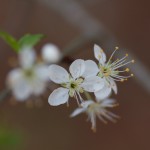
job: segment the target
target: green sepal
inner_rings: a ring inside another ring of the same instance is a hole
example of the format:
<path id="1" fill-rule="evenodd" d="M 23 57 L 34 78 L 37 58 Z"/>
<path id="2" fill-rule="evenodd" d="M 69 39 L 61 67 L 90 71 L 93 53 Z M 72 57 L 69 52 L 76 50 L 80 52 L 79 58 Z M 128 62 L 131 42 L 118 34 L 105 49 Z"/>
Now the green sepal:
<path id="1" fill-rule="evenodd" d="M 29 34 L 24 35 L 22 38 L 20 38 L 18 42 L 20 49 L 24 47 L 33 47 L 39 42 L 40 42 L 41 39 L 45 37 L 43 34 L 37 34 L 33 35 Z"/>
<path id="2" fill-rule="evenodd" d="M 12 49 L 16 52 L 18 52 L 20 47 L 19 46 L 19 45 L 16 39 L 12 36 L 5 32 L 1 31 L 0 32 L 0 36 Z"/>

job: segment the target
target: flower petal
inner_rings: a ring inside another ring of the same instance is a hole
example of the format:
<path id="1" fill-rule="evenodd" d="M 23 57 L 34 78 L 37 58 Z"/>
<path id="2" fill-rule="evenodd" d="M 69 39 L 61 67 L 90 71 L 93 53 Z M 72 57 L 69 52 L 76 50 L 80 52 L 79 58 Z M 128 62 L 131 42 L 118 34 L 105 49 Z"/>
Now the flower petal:
<path id="1" fill-rule="evenodd" d="M 22 78 L 19 78 L 21 79 L 17 79 L 19 80 L 14 84 L 12 88 L 13 94 L 17 100 L 22 101 L 26 100 L 30 96 L 32 92 L 32 88 L 31 87 L 28 83 L 27 81 Z"/>
<path id="2" fill-rule="evenodd" d="M 69 89 L 63 88 L 59 88 L 55 90 L 50 94 L 50 95 L 48 99 L 48 103 L 53 106 L 58 106 L 58 105 L 66 103 L 68 100 L 69 96 L 68 91 L 69 93 Z"/>
<path id="3" fill-rule="evenodd" d="M 104 64 L 106 61 L 106 56 L 104 52 L 101 47 L 95 44 L 94 47 L 94 54 L 95 58 L 100 62 L 98 63 Z"/>
<path id="4" fill-rule="evenodd" d="M 105 85 L 102 89 L 94 93 L 96 97 L 97 101 L 100 101 L 110 96 L 111 92 L 111 87 Z"/>
<path id="5" fill-rule="evenodd" d="M 70 116 L 70 117 L 74 117 L 80 114 L 81 113 L 86 111 L 86 108 L 79 108 L 75 109 L 71 115 Z"/>
<path id="6" fill-rule="evenodd" d="M 99 69 L 97 65 L 94 61 L 90 60 L 86 60 L 85 63 L 85 72 L 83 73 L 83 77 L 85 77 L 96 76 L 99 71 Z"/>
<path id="7" fill-rule="evenodd" d="M 115 94 L 119 93 L 118 92 L 117 86 L 115 81 L 111 79 L 112 80 L 109 80 L 111 88 L 112 88 Z"/>
<path id="8" fill-rule="evenodd" d="M 45 46 L 42 48 L 42 58 L 43 58 L 45 62 L 50 63 L 55 63 L 59 61 L 61 57 L 61 54 L 59 49 L 56 45 L 52 44 L 48 43 L 50 44 L 43 45 Z"/>
<path id="9" fill-rule="evenodd" d="M 27 69 L 32 67 L 33 63 L 35 62 L 36 56 L 35 51 L 32 49 L 27 47 L 23 49 L 22 49 L 19 54 L 19 58 L 20 64 L 23 68 Z"/>
<path id="10" fill-rule="evenodd" d="M 85 61 L 81 59 L 78 59 L 74 61 L 70 66 L 69 70 L 73 78 L 75 79 L 83 75 L 83 74 L 85 70 Z"/>
<path id="11" fill-rule="evenodd" d="M 26 100 L 30 96 L 32 92 L 32 88 L 25 78 L 22 70 L 20 69 L 15 69 L 11 71 L 8 75 L 7 79 L 7 83 L 9 87 L 12 91 L 14 96 L 17 100 L 22 101 Z"/>
<path id="12" fill-rule="evenodd" d="M 40 79 L 41 78 L 36 77 L 33 79 L 32 80 L 30 83 L 31 88 L 32 86 L 32 90 L 33 94 L 37 96 L 43 93 L 44 93 L 45 89 L 46 89 L 46 85 L 47 85 L 45 81 Z"/>
<path id="13" fill-rule="evenodd" d="M 92 76 L 94 77 L 89 77 L 85 79 L 83 83 L 82 82 L 81 87 L 83 87 L 84 90 L 90 92 L 95 92 L 103 88 L 104 86 L 104 80 L 97 76 Z"/>
<path id="14" fill-rule="evenodd" d="M 15 86 L 15 84 L 22 76 L 22 70 L 18 68 L 16 69 L 14 69 L 10 71 L 7 77 L 7 81 L 6 79 L 8 86 L 11 88 L 14 84 Z"/>
<path id="15" fill-rule="evenodd" d="M 36 76 L 40 79 L 38 80 L 42 80 L 45 81 L 49 80 L 49 73 L 48 75 L 49 71 L 48 73 L 48 67 L 46 65 L 42 64 L 37 64 L 39 65 L 36 65 L 34 69 L 35 71 Z"/>
<path id="16" fill-rule="evenodd" d="M 95 103 L 91 100 L 89 100 L 82 102 L 81 105 L 83 108 L 87 108 L 89 105 Z"/>
<path id="17" fill-rule="evenodd" d="M 116 102 L 116 100 L 115 99 L 107 98 L 109 99 L 105 99 L 101 101 L 101 106 L 104 107 L 113 107 Z"/>
<path id="18" fill-rule="evenodd" d="M 57 65 L 50 65 L 48 69 L 49 71 L 49 76 L 52 81 L 59 84 L 65 83 L 69 81 L 69 75 L 67 71 L 63 68 Z"/>

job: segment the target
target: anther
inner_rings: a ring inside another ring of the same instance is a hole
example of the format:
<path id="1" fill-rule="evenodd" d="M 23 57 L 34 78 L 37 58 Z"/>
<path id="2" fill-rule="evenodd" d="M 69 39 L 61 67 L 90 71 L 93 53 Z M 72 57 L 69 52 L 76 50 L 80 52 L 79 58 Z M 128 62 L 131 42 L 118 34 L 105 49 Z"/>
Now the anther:
<path id="1" fill-rule="evenodd" d="M 134 75 L 135 74 L 131 74 L 132 78 Z"/>
<path id="2" fill-rule="evenodd" d="M 124 82 L 124 79 L 119 80 L 122 82 Z"/>
<path id="3" fill-rule="evenodd" d="M 103 50 L 101 48 L 100 53 L 103 53 Z"/>
<path id="4" fill-rule="evenodd" d="M 128 72 L 131 70 L 128 68 L 126 68 L 125 71 Z"/>
<path id="5" fill-rule="evenodd" d="M 125 55 L 128 56 L 128 54 Z"/>
<path id="6" fill-rule="evenodd" d="M 117 46 L 116 45 L 115 50 L 118 50 L 120 48 Z"/>
<path id="7" fill-rule="evenodd" d="M 130 61 L 133 63 L 135 63 L 135 60 Z"/>

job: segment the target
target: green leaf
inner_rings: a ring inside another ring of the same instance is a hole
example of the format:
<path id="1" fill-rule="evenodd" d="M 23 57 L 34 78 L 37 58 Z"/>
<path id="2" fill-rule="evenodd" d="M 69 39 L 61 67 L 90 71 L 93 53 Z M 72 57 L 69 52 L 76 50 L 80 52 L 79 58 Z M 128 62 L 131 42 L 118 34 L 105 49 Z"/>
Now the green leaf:
<path id="1" fill-rule="evenodd" d="M 7 33 L 2 31 L 0 31 L 0 36 L 12 49 L 16 52 L 20 51 L 19 50 L 19 45 L 16 39 Z"/>
<path id="2" fill-rule="evenodd" d="M 27 34 L 23 36 L 18 42 L 18 43 L 20 47 L 20 49 L 24 47 L 25 46 L 32 47 L 36 45 L 44 36 L 45 35 L 40 34 L 30 35 L 32 34 Z"/>
<path id="3" fill-rule="evenodd" d="M 15 149 L 16 150 L 19 145 L 20 147 L 20 145 L 22 142 L 22 134 L 20 132 L 13 130 L 7 129 L 9 128 L 0 127 L 0 149 L 6 150 L 11 149 L 11 150 Z"/>

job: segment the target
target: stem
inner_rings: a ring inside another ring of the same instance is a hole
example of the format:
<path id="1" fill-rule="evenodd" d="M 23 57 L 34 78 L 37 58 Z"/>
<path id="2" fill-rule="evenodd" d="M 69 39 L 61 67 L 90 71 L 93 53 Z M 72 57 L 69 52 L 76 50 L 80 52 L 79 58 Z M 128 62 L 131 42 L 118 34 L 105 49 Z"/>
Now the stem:
<path id="1" fill-rule="evenodd" d="M 4 90 L 0 92 L 0 101 L 1 103 L 3 99 L 9 94 L 10 90 L 8 89 L 4 89 Z"/>

